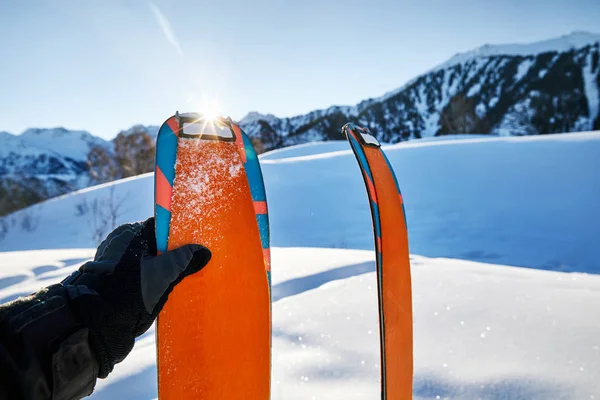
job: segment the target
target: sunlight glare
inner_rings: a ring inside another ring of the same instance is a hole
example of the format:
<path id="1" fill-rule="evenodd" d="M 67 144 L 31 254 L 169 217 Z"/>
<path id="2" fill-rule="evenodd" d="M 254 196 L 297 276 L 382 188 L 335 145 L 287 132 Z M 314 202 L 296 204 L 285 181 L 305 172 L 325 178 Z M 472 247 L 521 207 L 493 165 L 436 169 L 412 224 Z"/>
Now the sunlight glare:
<path id="1" fill-rule="evenodd" d="M 201 106 L 199 110 L 205 120 L 213 122 L 221 115 L 221 107 L 220 103 L 216 99 L 212 99 L 209 101 L 204 101 Z"/>

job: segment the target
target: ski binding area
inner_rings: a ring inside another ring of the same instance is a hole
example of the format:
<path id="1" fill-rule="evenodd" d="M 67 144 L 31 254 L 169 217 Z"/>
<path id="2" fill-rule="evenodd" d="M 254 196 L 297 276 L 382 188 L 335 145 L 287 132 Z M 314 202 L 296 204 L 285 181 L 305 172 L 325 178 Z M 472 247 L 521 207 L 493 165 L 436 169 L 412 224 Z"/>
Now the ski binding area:
<path id="1" fill-rule="evenodd" d="M 511 138 L 448 138 L 444 140 L 413 141 L 382 147 L 395 171 L 402 191 L 409 234 L 413 297 L 414 366 L 413 399 L 600 399 L 600 245 L 600 133 L 587 133 Z M 272 314 L 273 325 L 271 399 L 378 399 L 381 395 L 381 375 L 376 262 L 368 198 L 354 155 L 346 142 L 332 142 L 281 149 L 261 156 L 271 226 Z M 98 212 L 113 217 L 117 223 L 143 219 L 153 214 L 154 176 L 149 174 L 72 193 L 10 215 L 0 247 L 0 301 L 7 301 L 61 280 L 94 254 Z M 130 356 L 105 380 L 99 381 L 92 399 L 153 399 L 157 397 L 155 329 L 140 338 Z"/>

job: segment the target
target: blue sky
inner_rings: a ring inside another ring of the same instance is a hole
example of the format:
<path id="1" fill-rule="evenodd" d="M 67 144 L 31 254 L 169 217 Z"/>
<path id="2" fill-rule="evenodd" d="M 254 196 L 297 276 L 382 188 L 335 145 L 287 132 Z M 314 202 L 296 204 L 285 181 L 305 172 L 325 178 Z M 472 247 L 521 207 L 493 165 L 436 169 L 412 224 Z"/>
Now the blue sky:
<path id="1" fill-rule="evenodd" d="M 64 126 L 71 129 L 85 129 L 96 135 L 109 138 L 136 123 L 159 124 L 176 111 L 200 111 L 205 104 L 217 102 L 225 115 L 238 119 L 250 111 L 290 116 L 337 104 L 354 104 L 367 98 L 382 95 L 455 54 L 488 43 L 530 42 L 562 35 L 577 30 L 600 32 L 600 0 L 572 1 L 532 0 L 522 1 L 461 0 L 385 1 L 273 0 L 153 1 L 31 1 L 0 1 L 0 130 L 18 133 L 29 127 Z"/>

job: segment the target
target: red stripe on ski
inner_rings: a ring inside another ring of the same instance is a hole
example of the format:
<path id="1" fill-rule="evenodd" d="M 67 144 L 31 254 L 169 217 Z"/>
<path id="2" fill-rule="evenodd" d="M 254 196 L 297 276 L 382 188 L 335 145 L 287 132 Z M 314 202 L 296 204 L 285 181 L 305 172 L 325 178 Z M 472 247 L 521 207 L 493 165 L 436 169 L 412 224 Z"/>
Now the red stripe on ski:
<path id="1" fill-rule="evenodd" d="M 366 178 L 367 186 L 368 190 L 371 195 L 372 200 L 376 203 L 374 204 L 378 204 L 378 202 L 377 197 L 373 182 L 371 180 L 368 176 L 369 175 L 365 174 Z"/>
<path id="2" fill-rule="evenodd" d="M 263 256 L 265 261 L 265 265 L 266 271 L 270 272 L 271 270 L 271 263 L 270 248 L 265 248 L 267 249 L 263 249 Z"/>
<path id="3" fill-rule="evenodd" d="M 172 117 L 173 118 L 169 118 L 166 122 L 176 136 L 179 136 L 179 125 L 176 120 L 176 119 Z"/>
<path id="4" fill-rule="evenodd" d="M 255 213 L 258 215 L 263 214 L 267 214 L 267 205 L 266 201 L 253 201 Z"/>
<path id="5" fill-rule="evenodd" d="M 235 124 L 231 124 L 233 131 L 234 129 L 235 137 L 235 142 L 239 153 L 243 163 L 246 163 L 247 160 L 246 155 L 243 139 L 240 128 L 236 125 Z"/>
<path id="6" fill-rule="evenodd" d="M 172 187 L 161 170 L 157 164 L 156 169 L 156 203 L 160 206 L 168 211 L 171 211 L 172 193 Z"/>

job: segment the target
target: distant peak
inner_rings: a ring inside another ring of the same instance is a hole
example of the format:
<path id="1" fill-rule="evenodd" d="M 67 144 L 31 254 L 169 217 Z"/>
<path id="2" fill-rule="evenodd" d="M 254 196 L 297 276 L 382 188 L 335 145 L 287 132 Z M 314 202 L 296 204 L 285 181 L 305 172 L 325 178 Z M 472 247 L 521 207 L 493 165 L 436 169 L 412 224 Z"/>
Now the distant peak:
<path id="1" fill-rule="evenodd" d="M 254 111 L 250 111 L 246 116 L 242 118 L 239 122 L 243 124 L 246 124 L 254 122 L 261 120 L 268 120 L 266 121 L 277 119 L 277 117 L 272 114 L 262 114 L 258 112 Z"/>
<path id="2" fill-rule="evenodd" d="M 134 125 L 128 129 L 120 132 L 120 134 L 122 134 L 126 136 L 128 136 L 134 133 L 142 132 L 146 133 L 152 137 L 156 137 L 158 133 L 158 131 L 160 127 L 159 126 L 151 125 L 136 124 Z"/>
<path id="3" fill-rule="evenodd" d="M 33 136 L 47 136 L 60 137 L 70 135 L 80 135 L 91 136 L 88 131 L 70 130 L 63 127 L 56 127 L 54 128 L 30 128 L 25 131 L 20 135 L 24 137 Z"/>

